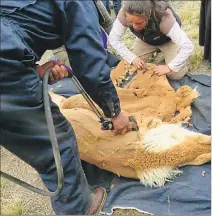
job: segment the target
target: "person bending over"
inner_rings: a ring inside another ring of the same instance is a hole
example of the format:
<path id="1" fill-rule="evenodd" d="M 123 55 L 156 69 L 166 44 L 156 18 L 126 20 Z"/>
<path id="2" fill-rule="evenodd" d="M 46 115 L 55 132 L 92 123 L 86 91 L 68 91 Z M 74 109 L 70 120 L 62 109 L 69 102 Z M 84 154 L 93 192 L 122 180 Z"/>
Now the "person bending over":
<path id="1" fill-rule="evenodd" d="M 144 64 L 153 53 L 159 49 L 164 54 L 166 65 L 158 65 L 155 69 L 155 74 L 159 75 L 168 75 L 171 79 L 176 80 L 182 79 L 186 72 L 185 67 L 187 61 L 194 48 L 191 41 L 181 27 L 181 21 L 179 17 L 167 2 L 163 1 L 149 0 L 145 1 L 125 1 L 115 21 L 109 36 L 109 42 L 111 45 L 121 57 L 129 63 L 139 68 L 144 67 Z M 131 52 L 121 40 L 127 29 L 128 27 L 136 37 Z"/>

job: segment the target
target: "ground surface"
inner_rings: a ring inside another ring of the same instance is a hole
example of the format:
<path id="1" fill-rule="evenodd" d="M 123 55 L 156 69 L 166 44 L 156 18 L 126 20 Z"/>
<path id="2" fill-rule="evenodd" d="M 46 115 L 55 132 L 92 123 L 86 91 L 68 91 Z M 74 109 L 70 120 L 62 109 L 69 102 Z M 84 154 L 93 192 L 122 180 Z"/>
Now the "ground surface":
<path id="1" fill-rule="evenodd" d="M 51 208 L 50 203 L 50 199 L 33 193 L 2 178 L 1 181 L 1 215 L 53 215 L 54 213 Z M 192 40 L 195 46 L 195 50 L 191 57 L 188 69 L 189 72 L 198 74 L 202 73 L 209 74 L 211 73 L 210 67 L 207 61 L 202 61 L 203 48 L 198 46 L 198 33 L 199 13 L 199 9 L 200 1 L 173 1 L 172 4 L 180 14 L 182 18 L 183 22 L 183 27 L 184 29 Z M 8 152 L 4 149 L 1 149 L 1 170 L 7 172 L 32 184 L 42 188 L 43 186 L 38 174 L 30 167 L 13 155 Z M 119 209 L 114 211 L 114 214 L 119 215 L 136 215 L 136 214 L 140 215 L 141 214 L 134 210 L 123 210 Z M 130 47 L 133 41 L 133 37 L 129 32 L 125 35 L 124 40 L 129 47 Z M 43 60 L 45 61 L 51 54 L 51 52 L 47 52 Z M 155 62 L 160 61 L 158 60 L 162 57 L 158 56 Z"/>

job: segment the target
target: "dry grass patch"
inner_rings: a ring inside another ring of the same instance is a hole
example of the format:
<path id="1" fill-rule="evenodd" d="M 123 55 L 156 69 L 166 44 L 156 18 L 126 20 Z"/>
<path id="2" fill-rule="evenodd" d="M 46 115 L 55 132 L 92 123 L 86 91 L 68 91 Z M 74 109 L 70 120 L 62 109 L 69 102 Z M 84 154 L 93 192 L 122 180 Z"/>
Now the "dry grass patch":
<path id="1" fill-rule="evenodd" d="M 8 205 L 7 208 L 7 209 L 1 211 L 1 215 L 21 215 L 23 213 L 23 209 L 22 205 L 21 200 L 14 200 L 13 203 Z"/>
<path id="2" fill-rule="evenodd" d="M 199 44 L 199 27 L 200 7 L 200 1 L 187 1 L 186 3 L 185 1 L 183 7 L 180 7 L 177 11 L 181 18 L 182 22 L 182 27 L 192 41 L 194 45 L 194 50 L 190 57 L 188 64 L 188 70 L 191 71 L 200 67 L 203 59 L 203 47 L 200 47 Z"/>

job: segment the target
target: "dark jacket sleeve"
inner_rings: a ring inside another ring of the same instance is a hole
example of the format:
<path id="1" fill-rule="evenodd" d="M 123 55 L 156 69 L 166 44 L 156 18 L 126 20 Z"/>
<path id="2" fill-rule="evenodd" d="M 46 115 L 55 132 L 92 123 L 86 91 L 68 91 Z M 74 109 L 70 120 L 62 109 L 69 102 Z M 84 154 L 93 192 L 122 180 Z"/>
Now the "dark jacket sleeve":
<path id="1" fill-rule="evenodd" d="M 106 117 L 110 117 L 117 116 L 120 112 L 120 104 L 118 96 L 115 88 L 110 78 L 110 70 L 107 64 L 106 65 L 107 54 L 103 47 L 103 43 L 101 38 L 99 22 L 98 21 L 98 14 L 95 6 L 92 1 L 80 1 L 78 0 L 74 1 L 70 0 L 58 1 L 55 0 L 55 2 L 60 9 L 62 13 L 62 34 L 64 38 L 64 44 L 67 51 L 69 57 L 72 61 L 73 72 L 87 92 L 103 111 Z"/>

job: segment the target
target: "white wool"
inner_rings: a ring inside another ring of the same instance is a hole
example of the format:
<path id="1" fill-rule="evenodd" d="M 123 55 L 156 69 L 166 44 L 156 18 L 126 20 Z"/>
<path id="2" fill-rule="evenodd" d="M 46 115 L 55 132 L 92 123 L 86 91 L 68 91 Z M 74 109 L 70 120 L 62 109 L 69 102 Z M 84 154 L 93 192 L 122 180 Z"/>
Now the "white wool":
<path id="1" fill-rule="evenodd" d="M 161 125 L 146 132 L 142 146 L 145 150 L 146 151 L 153 153 L 160 153 L 172 148 L 174 146 L 178 145 L 185 140 L 190 136 L 195 133 L 188 130 L 184 128 L 179 124 L 161 124 Z M 141 182 L 142 183 L 146 186 L 155 187 L 160 187 L 164 186 L 165 182 L 172 180 L 179 174 L 183 172 L 171 166 L 165 166 L 159 168 L 144 170 L 146 171 L 137 171 L 137 175 Z"/>
<path id="2" fill-rule="evenodd" d="M 153 169 L 145 170 L 147 171 L 137 172 L 138 178 L 139 178 L 141 183 L 145 185 L 144 186 L 156 187 L 160 187 L 164 186 L 165 182 L 173 180 L 173 179 L 177 177 L 175 176 L 182 173 L 183 172 L 177 169 L 172 168 L 172 167 L 167 166 L 165 167 L 157 168 Z"/>
<path id="3" fill-rule="evenodd" d="M 161 124 L 161 125 L 146 132 L 145 136 L 144 137 L 144 141 L 142 145 L 145 150 L 149 152 L 155 153 L 159 153 L 167 150 L 171 148 L 176 145 L 178 145 L 182 142 L 190 135 L 195 134 L 194 132 L 189 131 L 184 128 L 179 124 Z"/>

